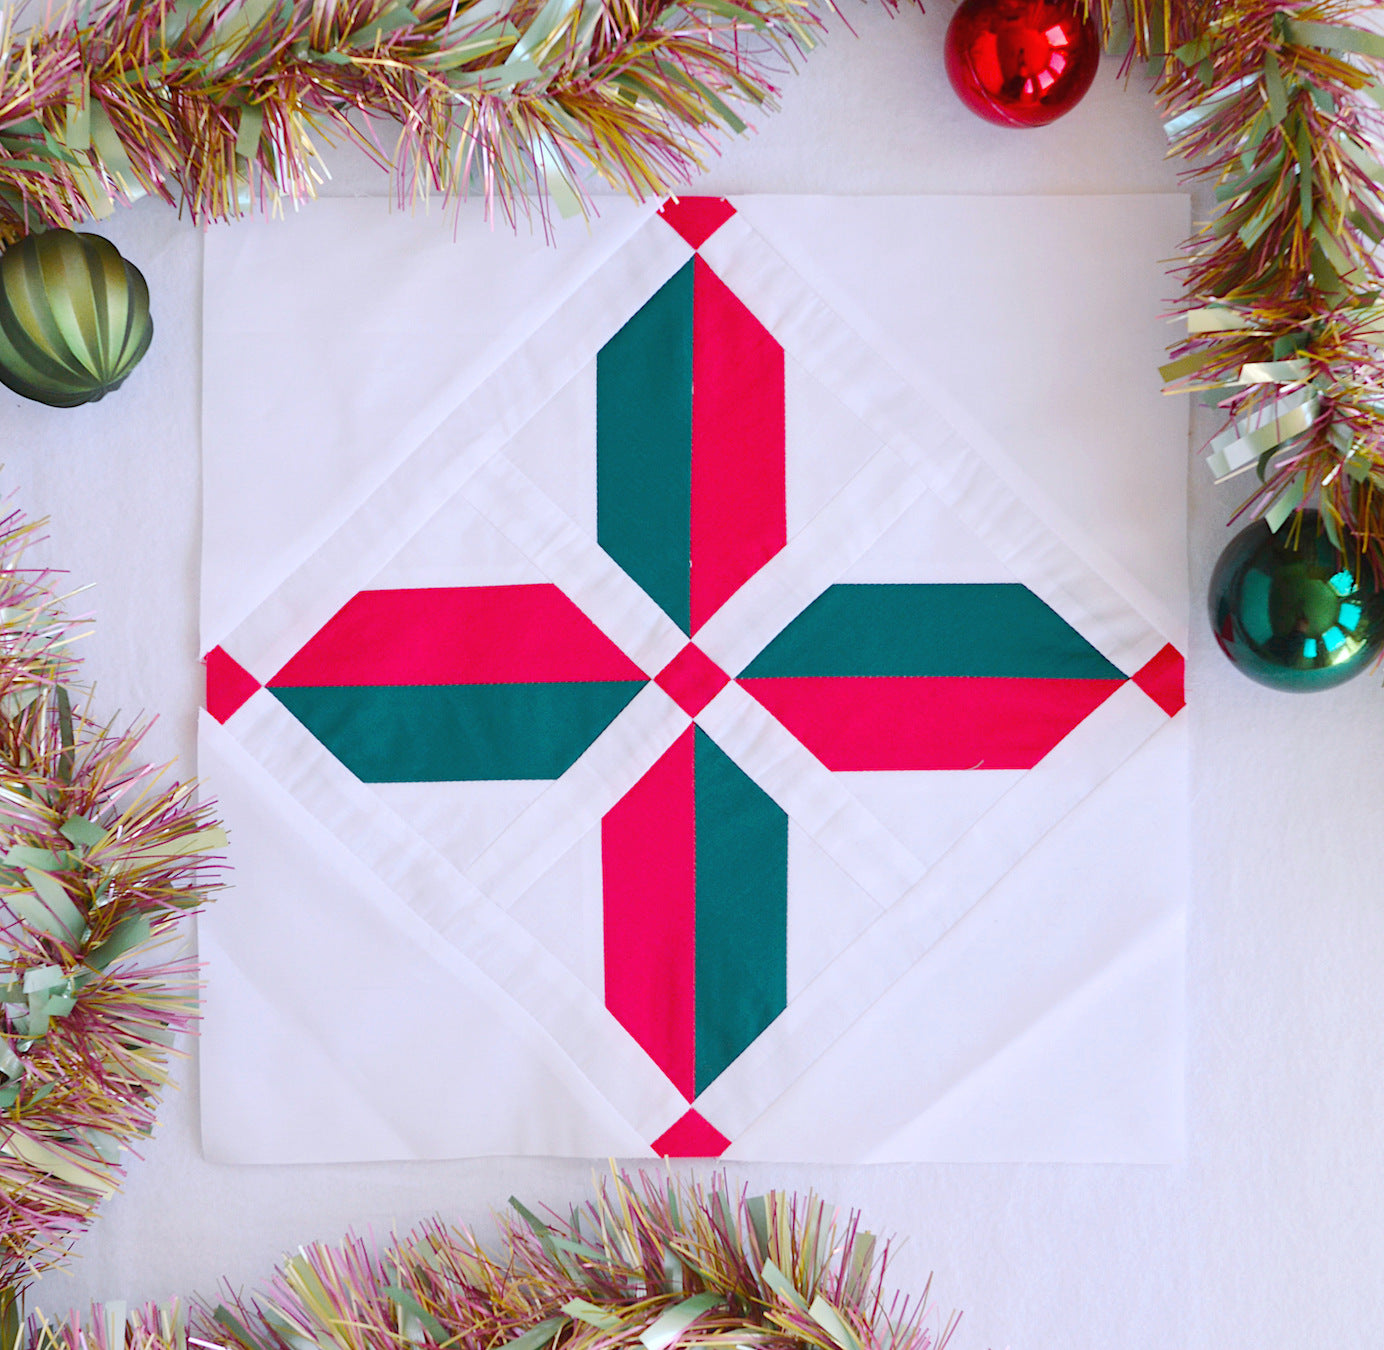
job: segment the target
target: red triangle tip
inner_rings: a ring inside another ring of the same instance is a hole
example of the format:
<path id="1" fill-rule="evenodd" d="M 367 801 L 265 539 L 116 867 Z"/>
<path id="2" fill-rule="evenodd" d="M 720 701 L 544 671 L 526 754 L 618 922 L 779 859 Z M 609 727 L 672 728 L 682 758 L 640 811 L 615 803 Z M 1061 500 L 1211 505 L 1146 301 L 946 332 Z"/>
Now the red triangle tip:
<path id="1" fill-rule="evenodd" d="M 1186 663 L 1181 653 L 1171 644 L 1167 644 L 1132 677 L 1133 681 L 1171 717 L 1185 706 L 1184 677 Z"/>
<path id="2" fill-rule="evenodd" d="M 651 1144 L 655 1152 L 664 1157 L 712 1158 L 721 1156 L 731 1142 L 695 1110 L 689 1109 L 682 1117 Z"/>
<path id="3" fill-rule="evenodd" d="M 698 249 L 728 220 L 735 214 L 735 207 L 724 198 L 693 196 L 668 199 L 657 213 L 694 249 Z"/>
<path id="4" fill-rule="evenodd" d="M 209 713 L 216 721 L 223 724 L 240 709 L 261 686 L 260 682 L 218 645 L 211 649 L 203 658 L 206 676 L 206 706 Z"/>

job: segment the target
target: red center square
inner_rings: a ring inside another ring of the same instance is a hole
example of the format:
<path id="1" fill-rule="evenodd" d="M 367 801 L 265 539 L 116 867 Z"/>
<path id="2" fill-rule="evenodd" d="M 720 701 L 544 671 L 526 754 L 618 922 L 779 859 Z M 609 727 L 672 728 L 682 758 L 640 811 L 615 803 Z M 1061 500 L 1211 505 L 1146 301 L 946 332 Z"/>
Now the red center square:
<path id="1" fill-rule="evenodd" d="M 655 677 L 655 682 L 669 694 L 689 716 L 694 717 L 728 684 L 730 678 L 694 644 L 690 643 Z"/>

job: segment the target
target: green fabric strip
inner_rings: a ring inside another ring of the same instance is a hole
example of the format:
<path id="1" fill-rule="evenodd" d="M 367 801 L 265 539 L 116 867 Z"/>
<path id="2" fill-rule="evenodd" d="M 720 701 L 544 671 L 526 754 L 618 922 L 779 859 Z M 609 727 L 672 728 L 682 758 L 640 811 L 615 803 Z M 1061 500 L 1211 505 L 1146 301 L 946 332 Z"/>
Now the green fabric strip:
<path id="1" fill-rule="evenodd" d="M 599 352 L 597 363 L 597 434 L 598 542 L 686 633 L 690 631 L 690 523 L 694 262 L 688 261 Z"/>
<path id="2" fill-rule="evenodd" d="M 696 853 L 696 1090 L 701 1093 L 774 1019 L 786 1006 L 787 882 L 788 821 L 785 813 L 698 727 L 695 739 Z"/>
<path id="3" fill-rule="evenodd" d="M 368 782 L 553 779 L 564 773 L 644 686 L 638 681 L 523 684 L 411 686 L 275 687 L 269 691 L 358 778 Z"/>
<path id="4" fill-rule="evenodd" d="M 1015 583 L 905 584 L 834 585 L 817 598 L 740 673 L 746 677 L 830 676 L 917 677 L 985 676 L 1030 678 L 1123 679 L 1123 674 L 1029 588 Z"/>

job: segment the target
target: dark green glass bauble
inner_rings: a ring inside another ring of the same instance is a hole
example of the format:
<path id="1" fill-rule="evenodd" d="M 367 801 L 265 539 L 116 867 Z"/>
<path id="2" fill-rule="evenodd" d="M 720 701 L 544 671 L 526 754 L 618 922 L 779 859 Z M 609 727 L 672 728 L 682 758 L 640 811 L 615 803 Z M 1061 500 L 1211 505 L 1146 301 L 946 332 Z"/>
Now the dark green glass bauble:
<path id="1" fill-rule="evenodd" d="M 1246 676 L 1272 688 L 1305 693 L 1339 685 L 1365 669 L 1384 643 L 1384 601 L 1368 564 L 1357 558 L 1343 557 L 1323 530 L 1317 511 L 1304 511 L 1295 534 L 1290 521 L 1276 534 L 1261 520 L 1238 534 L 1223 552 L 1212 575 L 1208 596 L 1211 626 L 1222 651 Z"/>
<path id="2" fill-rule="evenodd" d="M 57 228 L 27 236 L 0 253 L 0 382 L 22 396 L 53 406 L 70 407 L 94 401 L 118 387 L 148 349 L 153 331 L 146 280 L 105 238 Z"/>

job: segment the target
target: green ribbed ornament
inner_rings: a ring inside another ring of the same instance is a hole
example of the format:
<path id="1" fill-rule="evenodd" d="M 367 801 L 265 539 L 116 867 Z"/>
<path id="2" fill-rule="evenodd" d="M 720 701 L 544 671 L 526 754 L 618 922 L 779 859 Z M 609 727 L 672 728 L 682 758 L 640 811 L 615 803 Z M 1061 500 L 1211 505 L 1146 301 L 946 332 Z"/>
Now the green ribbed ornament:
<path id="1" fill-rule="evenodd" d="M 55 407 L 70 407 L 97 400 L 119 386 L 148 349 L 153 331 L 147 286 L 143 275 L 103 237 L 56 228 L 27 236 L 0 253 L 0 382 L 22 396 Z"/>

